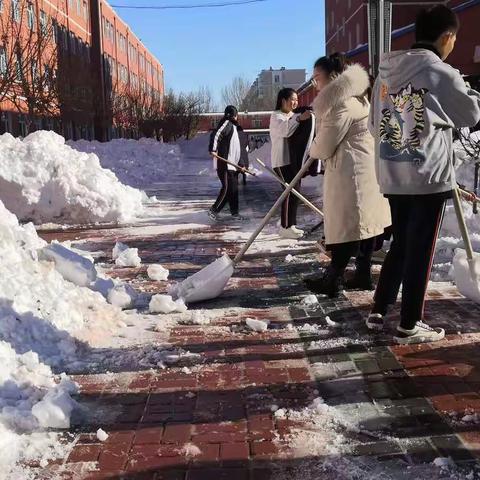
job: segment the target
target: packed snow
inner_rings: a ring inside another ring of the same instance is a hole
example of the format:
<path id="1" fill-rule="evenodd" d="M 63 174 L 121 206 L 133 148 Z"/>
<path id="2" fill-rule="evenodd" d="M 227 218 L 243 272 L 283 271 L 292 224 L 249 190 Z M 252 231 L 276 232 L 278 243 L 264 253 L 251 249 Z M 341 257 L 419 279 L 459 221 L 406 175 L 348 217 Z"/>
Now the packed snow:
<path id="1" fill-rule="evenodd" d="M 38 223 L 55 222 L 69 223 L 118 222 L 122 223 L 130 222 L 143 212 L 142 201 L 147 198 L 144 193 L 121 183 L 113 172 L 101 167 L 98 157 L 94 154 L 81 153 L 65 144 L 65 139 L 52 131 L 38 131 L 29 135 L 24 139 L 15 138 L 7 133 L 0 136 L 0 198 L 6 207 L 21 220 Z"/>
<path id="2" fill-rule="evenodd" d="M 257 319 L 247 318 L 245 322 L 248 328 L 253 331 L 258 332 L 263 332 L 267 330 L 270 322 L 266 321 L 259 320 Z"/>
<path id="3" fill-rule="evenodd" d="M 138 254 L 138 248 L 128 248 L 119 253 L 115 260 L 115 264 L 120 267 L 139 267 L 141 264 L 141 259 Z"/>

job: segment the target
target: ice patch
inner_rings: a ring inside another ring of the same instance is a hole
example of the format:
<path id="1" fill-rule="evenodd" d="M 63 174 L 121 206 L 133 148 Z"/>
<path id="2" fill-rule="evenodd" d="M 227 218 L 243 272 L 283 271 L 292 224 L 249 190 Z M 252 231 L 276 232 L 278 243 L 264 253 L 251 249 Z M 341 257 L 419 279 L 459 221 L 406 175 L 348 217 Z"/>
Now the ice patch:
<path id="1" fill-rule="evenodd" d="M 109 436 L 105 431 L 100 428 L 99 428 L 96 433 L 96 436 L 99 441 L 103 442 L 107 440 Z"/>

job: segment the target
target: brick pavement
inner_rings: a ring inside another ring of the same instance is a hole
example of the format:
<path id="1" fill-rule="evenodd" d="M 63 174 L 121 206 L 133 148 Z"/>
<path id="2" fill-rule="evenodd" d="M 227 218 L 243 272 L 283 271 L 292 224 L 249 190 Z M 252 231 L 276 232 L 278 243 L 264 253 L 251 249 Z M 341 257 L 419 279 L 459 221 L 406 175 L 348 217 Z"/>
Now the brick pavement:
<path id="1" fill-rule="evenodd" d="M 212 321 L 207 325 L 177 325 L 170 331 L 169 342 L 197 355 L 183 364 L 164 370 L 125 371 L 74 376 L 81 387 L 78 402 L 96 413 L 96 421 L 78 420 L 72 431 L 76 443 L 68 458 L 41 471 L 41 479 L 53 473 L 65 479 L 166 479 L 170 480 L 235 479 L 305 478 L 374 478 L 372 471 L 384 472 L 384 478 L 454 478 L 448 473 L 444 476 L 434 467 L 424 468 L 436 458 L 450 456 L 461 472 L 476 469 L 480 443 L 480 355 L 478 325 L 480 307 L 459 296 L 453 287 L 431 288 L 427 305 L 427 318 L 447 329 L 447 339 L 434 345 L 405 347 L 392 346 L 390 334 L 368 335 L 362 321 L 372 294 L 350 293 L 334 301 L 323 299 L 311 309 L 301 305 L 306 293 L 301 281 L 303 275 L 317 271 L 323 259 L 311 244 L 293 252 L 299 262 L 285 263 L 286 251 L 248 255 L 221 298 L 191 308 L 212 310 Z M 173 279 L 180 280 L 215 259 L 221 249 L 233 253 L 238 247 L 234 242 L 221 240 L 221 233 L 236 226 L 217 224 L 200 233 L 194 230 L 142 237 L 131 236 L 118 229 L 44 232 L 44 238 L 86 239 L 91 249 L 109 252 L 117 239 L 138 248 L 144 263 L 160 263 L 171 269 Z M 348 421 L 329 431 L 312 431 L 311 418 L 279 415 L 277 411 L 302 412 L 319 395 L 331 410 Z M 242 202 L 249 214 L 259 216 L 275 198 L 272 184 L 251 182 L 243 192 Z M 180 199 L 202 210 L 205 200 L 213 197 L 216 183 L 186 177 Z M 158 288 L 147 280 L 144 267 L 112 272 L 130 280 L 137 289 L 156 293 Z M 327 445 L 338 437 L 346 440 L 347 455 L 334 466 Z M 247 317 L 271 320 L 269 331 L 255 334 L 242 327 Z M 312 438 L 312 449 L 293 449 L 294 438 Z M 110 436 L 103 444 L 96 439 L 95 431 L 100 425 Z M 345 323 L 343 330 L 327 327 L 326 316 Z M 156 190 L 160 198 L 172 188 L 164 185 Z M 314 440 L 325 434 L 325 442 Z M 357 472 L 345 475 L 345 468 Z M 392 317 L 392 328 L 398 311 Z"/>

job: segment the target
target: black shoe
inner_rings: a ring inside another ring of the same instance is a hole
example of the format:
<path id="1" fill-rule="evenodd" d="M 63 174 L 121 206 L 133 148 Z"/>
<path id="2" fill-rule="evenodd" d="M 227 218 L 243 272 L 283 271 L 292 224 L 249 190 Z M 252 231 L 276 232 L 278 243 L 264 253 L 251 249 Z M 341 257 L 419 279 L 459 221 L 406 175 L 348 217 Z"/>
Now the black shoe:
<path id="1" fill-rule="evenodd" d="M 232 214 L 232 219 L 236 221 L 247 222 L 250 220 L 248 218 L 243 216 L 239 214 Z"/>
<path id="2" fill-rule="evenodd" d="M 329 269 L 327 269 L 323 277 L 319 279 L 305 279 L 304 282 L 308 289 L 314 293 L 326 295 L 330 298 L 337 298 L 343 290 L 343 280 L 342 276 L 334 273 Z"/>
<path id="3" fill-rule="evenodd" d="M 218 213 L 211 209 L 208 210 L 208 215 L 211 220 L 216 221 L 218 220 Z"/>

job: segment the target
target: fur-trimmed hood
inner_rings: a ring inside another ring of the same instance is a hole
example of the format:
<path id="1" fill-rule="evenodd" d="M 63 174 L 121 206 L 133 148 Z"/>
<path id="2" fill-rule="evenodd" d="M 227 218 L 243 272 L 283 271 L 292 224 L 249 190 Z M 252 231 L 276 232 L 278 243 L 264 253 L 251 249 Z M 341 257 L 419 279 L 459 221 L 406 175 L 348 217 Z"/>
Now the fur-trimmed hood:
<path id="1" fill-rule="evenodd" d="M 334 79 L 318 93 L 313 103 L 314 112 L 319 116 L 323 115 L 328 111 L 352 97 L 361 97 L 365 94 L 370 85 L 369 76 L 365 69 L 359 64 L 353 64 L 347 67 L 345 71 Z"/>

